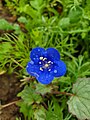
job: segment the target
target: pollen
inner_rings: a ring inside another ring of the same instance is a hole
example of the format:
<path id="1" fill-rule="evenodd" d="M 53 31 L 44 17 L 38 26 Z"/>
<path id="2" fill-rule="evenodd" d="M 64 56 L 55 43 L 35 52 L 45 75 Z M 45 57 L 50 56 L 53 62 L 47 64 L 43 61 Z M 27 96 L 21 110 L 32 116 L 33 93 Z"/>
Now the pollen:
<path id="1" fill-rule="evenodd" d="M 45 66 L 44 64 L 45 68 L 49 67 L 49 64 L 45 64 Z"/>
<path id="2" fill-rule="evenodd" d="M 51 71 L 51 69 L 47 70 L 50 71 Z"/>
<path id="3" fill-rule="evenodd" d="M 51 62 L 52 61 L 48 61 L 49 65 Z"/>
<path id="4" fill-rule="evenodd" d="M 39 64 L 42 64 L 40 61 Z"/>
<path id="5" fill-rule="evenodd" d="M 43 57 L 40 57 L 40 60 L 43 60 Z"/>
<path id="6" fill-rule="evenodd" d="M 47 60 L 47 58 L 43 58 L 43 61 Z"/>
<path id="7" fill-rule="evenodd" d="M 40 67 L 40 70 L 43 71 L 42 67 Z"/>

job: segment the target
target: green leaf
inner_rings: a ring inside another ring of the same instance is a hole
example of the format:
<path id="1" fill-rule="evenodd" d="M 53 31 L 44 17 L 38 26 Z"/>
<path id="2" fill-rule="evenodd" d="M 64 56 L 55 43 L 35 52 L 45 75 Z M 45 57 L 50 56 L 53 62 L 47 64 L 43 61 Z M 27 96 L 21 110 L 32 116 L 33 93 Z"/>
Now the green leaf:
<path id="1" fill-rule="evenodd" d="M 27 103 L 29 105 L 33 104 L 34 102 L 39 103 L 40 103 L 42 99 L 40 95 L 36 93 L 35 94 L 35 90 L 29 86 L 25 86 L 24 90 L 17 95 L 22 98 L 26 104 Z"/>
<path id="2" fill-rule="evenodd" d="M 18 18 L 18 21 L 22 23 L 27 23 L 28 22 L 26 18 L 26 17 L 21 16 L 21 17 Z"/>
<path id="3" fill-rule="evenodd" d="M 33 0 L 35 1 L 30 1 L 31 6 L 34 8 L 38 10 L 38 8 L 39 10 L 42 4 L 43 0 Z"/>
<path id="4" fill-rule="evenodd" d="M 4 19 L 0 19 L 0 30 L 13 30 L 13 26 L 8 22 Z"/>
<path id="5" fill-rule="evenodd" d="M 68 28 L 70 24 L 70 19 L 68 18 L 63 18 L 59 21 L 59 25 L 63 28 Z"/>
<path id="6" fill-rule="evenodd" d="M 41 107 L 35 111 L 34 112 L 34 116 L 35 120 L 45 120 L 46 116 L 44 107 L 43 106 L 39 106 Z"/>
<path id="7" fill-rule="evenodd" d="M 50 105 L 49 103 L 48 111 L 46 113 L 46 120 L 63 120 L 63 115 L 62 110 L 58 102 L 57 103 L 57 99 L 53 97 L 53 101 L 52 101 Z"/>
<path id="8" fill-rule="evenodd" d="M 38 93 L 42 94 L 43 95 L 47 93 L 50 93 L 52 89 L 52 87 L 51 86 L 47 86 L 40 84 L 39 83 L 36 87 L 36 90 L 34 90 Z"/>
<path id="9" fill-rule="evenodd" d="M 25 118 L 28 117 L 28 119 L 32 118 L 33 114 L 33 112 L 34 112 L 32 107 L 34 107 L 32 105 L 28 105 L 23 101 L 21 102 L 19 102 L 18 105 L 20 108 L 20 112 L 23 113 Z"/>
<path id="10" fill-rule="evenodd" d="M 2 54 L 9 53 L 12 49 L 11 43 L 7 42 L 3 42 L 5 43 L 0 43 L 0 54 Z"/>
<path id="11" fill-rule="evenodd" d="M 29 4 L 26 4 L 24 8 L 23 7 L 23 12 L 24 12 L 29 15 L 31 16 L 29 17 L 36 18 L 37 14 L 37 11 L 32 8 Z"/>
<path id="12" fill-rule="evenodd" d="M 82 8 L 78 6 L 75 6 L 70 9 L 68 17 L 70 18 L 70 22 L 73 23 L 78 22 L 82 16 L 83 12 L 82 13 Z"/>
<path id="13" fill-rule="evenodd" d="M 67 103 L 69 108 L 69 112 L 73 114 L 74 116 L 75 114 L 77 118 L 81 120 L 90 119 L 90 78 L 80 78 L 82 79 L 78 79 L 78 80 L 73 86 L 73 87 L 72 91 L 75 96 L 72 96 L 68 102 Z"/>

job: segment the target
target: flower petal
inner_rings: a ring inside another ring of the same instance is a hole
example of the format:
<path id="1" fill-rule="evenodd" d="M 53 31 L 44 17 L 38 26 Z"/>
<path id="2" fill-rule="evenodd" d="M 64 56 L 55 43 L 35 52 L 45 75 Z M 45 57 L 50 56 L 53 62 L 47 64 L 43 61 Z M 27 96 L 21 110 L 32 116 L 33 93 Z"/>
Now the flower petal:
<path id="1" fill-rule="evenodd" d="M 33 61 L 32 61 L 28 62 L 28 63 L 26 67 L 26 71 L 31 75 L 35 77 L 39 77 L 39 74 L 41 74 L 40 68 L 37 64 L 36 66 Z"/>
<path id="2" fill-rule="evenodd" d="M 60 60 L 61 61 L 55 61 L 55 65 L 52 71 L 54 76 L 54 77 L 58 77 L 63 76 L 66 72 L 66 66 L 64 62 Z"/>
<path id="3" fill-rule="evenodd" d="M 50 84 L 51 82 L 54 78 L 50 73 L 45 71 L 46 72 L 41 72 L 43 73 L 38 76 L 40 77 L 37 77 L 38 82 L 42 83 L 43 84 Z"/>
<path id="4" fill-rule="evenodd" d="M 38 63 L 40 57 L 42 57 L 44 52 L 45 52 L 44 48 L 38 47 L 37 47 L 33 49 L 32 50 L 30 54 L 30 56 L 31 60 L 35 62 L 36 63 Z"/>
<path id="5" fill-rule="evenodd" d="M 52 60 L 60 60 L 60 55 L 58 51 L 56 49 L 52 48 L 48 48 L 46 51 L 47 55 L 47 57 L 51 59 Z"/>

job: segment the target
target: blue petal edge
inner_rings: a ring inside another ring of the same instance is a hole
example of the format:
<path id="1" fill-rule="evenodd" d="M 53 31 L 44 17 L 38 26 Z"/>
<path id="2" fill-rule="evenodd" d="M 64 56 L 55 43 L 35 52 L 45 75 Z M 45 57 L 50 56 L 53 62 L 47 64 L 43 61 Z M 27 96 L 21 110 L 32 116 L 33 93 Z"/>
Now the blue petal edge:
<path id="1" fill-rule="evenodd" d="M 54 67 L 53 72 L 54 77 L 60 77 L 65 75 L 66 71 L 66 64 L 61 60 L 59 61 L 55 61 L 55 65 L 56 64 Z"/>
<path id="2" fill-rule="evenodd" d="M 45 49 L 40 47 L 37 47 L 33 49 L 32 50 L 30 54 L 30 56 L 31 60 L 35 62 L 36 63 L 38 63 L 40 57 L 43 56 L 43 55 L 45 51 Z"/>
<path id="3" fill-rule="evenodd" d="M 38 65 L 35 65 L 33 61 L 32 61 L 28 62 L 28 63 L 26 67 L 26 71 L 31 75 L 35 77 L 39 77 L 39 73 L 40 75 L 41 73 L 40 69 Z"/>
<path id="4" fill-rule="evenodd" d="M 43 72 L 43 73 L 38 76 L 40 77 L 37 77 L 38 82 L 40 82 L 42 84 L 50 84 L 54 78 L 52 74 L 51 76 L 51 74 L 47 72 Z"/>
<path id="5" fill-rule="evenodd" d="M 60 53 L 58 52 L 59 51 L 54 48 L 48 48 L 47 50 L 46 48 L 47 57 L 48 57 L 53 60 L 60 60 Z"/>

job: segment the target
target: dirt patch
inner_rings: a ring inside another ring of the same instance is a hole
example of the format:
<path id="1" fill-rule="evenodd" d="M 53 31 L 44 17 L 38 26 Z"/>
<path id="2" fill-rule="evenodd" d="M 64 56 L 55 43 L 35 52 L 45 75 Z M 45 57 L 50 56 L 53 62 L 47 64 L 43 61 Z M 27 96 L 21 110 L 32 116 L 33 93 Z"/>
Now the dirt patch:
<path id="1" fill-rule="evenodd" d="M 1 112 L 0 116 L 0 120 L 16 120 L 16 117 L 19 117 L 20 115 L 19 111 L 18 113 L 19 109 L 16 105 L 11 105 L 11 106 L 4 108 Z"/>
<path id="2" fill-rule="evenodd" d="M 12 74 L 14 75 L 1 75 L 0 78 L 0 100 L 2 105 L 4 105 L 16 100 L 18 100 L 17 96 L 16 96 L 19 91 L 21 91 L 20 84 L 19 80 L 17 79 L 16 75 Z M 22 114 L 19 113 L 19 108 L 14 104 L 12 105 L 11 105 L 2 109 L 0 112 L 0 120 L 16 120 L 16 117 L 18 117 Z"/>

